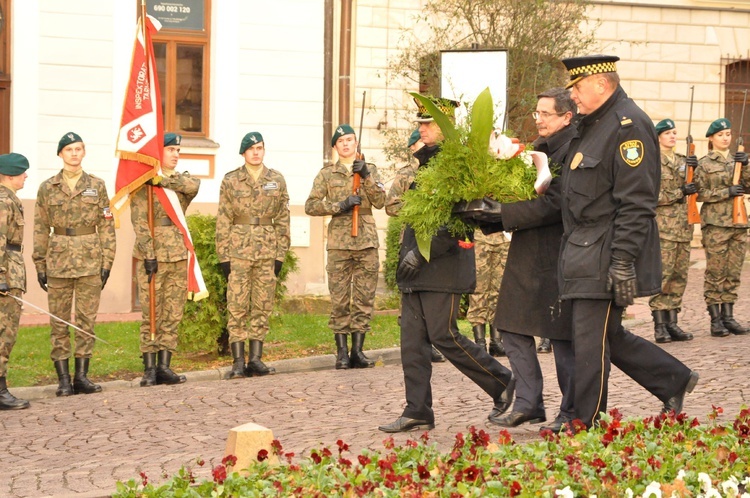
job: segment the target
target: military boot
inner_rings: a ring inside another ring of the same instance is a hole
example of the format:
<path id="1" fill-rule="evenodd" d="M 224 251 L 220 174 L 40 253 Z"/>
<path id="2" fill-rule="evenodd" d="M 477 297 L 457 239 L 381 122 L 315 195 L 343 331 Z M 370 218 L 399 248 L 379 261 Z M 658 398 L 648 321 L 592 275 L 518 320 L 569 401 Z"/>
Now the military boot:
<path id="1" fill-rule="evenodd" d="M 230 348 L 233 358 L 233 362 L 232 369 L 229 373 L 227 379 L 246 378 L 245 369 L 245 341 L 238 341 L 230 344 Z"/>
<path id="2" fill-rule="evenodd" d="M 0 377 L 0 410 L 15 410 L 26 409 L 30 407 L 30 404 L 27 400 L 19 399 L 14 396 L 7 390 L 6 377 Z"/>
<path id="3" fill-rule="evenodd" d="M 144 367 L 144 374 L 140 382 L 140 387 L 147 387 L 156 385 L 156 353 L 143 353 L 142 355 Z"/>
<path id="4" fill-rule="evenodd" d="M 337 348 L 337 354 L 335 366 L 335 369 L 349 369 L 349 357 L 347 341 L 347 335 L 339 333 L 334 335 Z"/>
<path id="5" fill-rule="evenodd" d="M 172 353 L 167 350 L 160 350 L 158 353 L 158 362 L 156 372 L 156 384 L 165 384 L 169 385 L 180 384 L 186 382 L 186 377 L 183 375 L 179 375 L 172 371 L 170 367 Z"/>
<path id="6" fill-rule="evenodd" d="M 493 326 L 490 329 L 490 336 L 489 353 L 495 357 L 499 357 L 506 356 L 506 352 L 502 343 L 502 336 L 501 331 Z"/>
<path id="7" fill-rule="evenodd" d="M 487 351 L 486 332 L 486 324 L 479 324 L 473 326 L 472 331 L 473 329 L 474 340 L 477 345 L 481 346 L 483 350 Z"/>
<path id="8" fill-rule="evenodd" d="M 56 396 L 60 397 L 73 395 L 74 393 L 73 387 L 71 384 L 71 378 L 69 372 L 69 362 L 68 358 L 63 360 L 59 360 L 54 362 L 55 369 L 58 376 L 59 383 L 56 392 Z"/>
<path id="9" fill-rule="evenodd" d="M 730 333 L 725 326 L 722 320 L 722 316 L 720 306 L 719 304 L 713 304 L 706 306 L 709 313 L 711 320 L 710 334 L 714 337 L 724 337 L 729 335 Z"/>
<path id="10" fill-rule="evenodd" d="M 666 325 L 666 328 L 669 334 L 674 341 L 688 341 L 693 339 L 693 334 L 684 332 L 677 324 L 678 318 L 678 309 L 672 309 L 668 311 L 668 321 Z"/>
<path id="11" fill-rule="evenodd" d="M 748 333 L 748 329 L 741 326 L 733 317 L 733 307 L 734 303 L 722 303 L 721 308 L 722 322 L 725 327 L 731 334 L 740 335 L 744 335 Z"/>
<path id="12" fill-rule="evenodd" d="M 357 332 L 352 334 L 352 345 L 349 366 L 352 368 L 370 368 L 375 366 L 375 362 L 366 357 L 362 350 L 365 337 L 365 333 Z"/>
<path id="13" fill-rule="evenodd" d="M 652 313 L 654 324 L 654 337 L 656 343 L 668 343 L 672 341 L 672 339 L 667 329 L 668 311 L 664 310 L 653 310 Z"/>
<path id="14" fill-rule="evenodd" d="M 250 340 L 250 355 L 246 370 L 246 374 L 261 376 L 276 374 L 275 368 L 266 366 L 261 360 L 263 347 L 263 342 L 259 340 Z"/>
<path id="15" fill-rule="evenodd" d="M 87 394 L 98 393 L 102 391 L 102 387 L 91 382 L 87 377 L 89 366 L 90 358 L 81 358 L 75 357 L 75 371 L 73 383 L 73 386 L 75 394 Z"/>

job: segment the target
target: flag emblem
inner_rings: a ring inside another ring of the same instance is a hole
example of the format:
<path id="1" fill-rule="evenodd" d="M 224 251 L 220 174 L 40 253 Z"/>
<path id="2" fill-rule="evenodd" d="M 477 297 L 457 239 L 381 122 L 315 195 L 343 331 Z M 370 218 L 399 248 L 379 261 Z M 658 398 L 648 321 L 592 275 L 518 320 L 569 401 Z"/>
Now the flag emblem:
<path id="1" fill-rule="evenodd" d="M 138 142 L 147 135 L 146 133 L 139 124 L 127 131 L 127 135 L 128 141 L 134 144 Z"/>

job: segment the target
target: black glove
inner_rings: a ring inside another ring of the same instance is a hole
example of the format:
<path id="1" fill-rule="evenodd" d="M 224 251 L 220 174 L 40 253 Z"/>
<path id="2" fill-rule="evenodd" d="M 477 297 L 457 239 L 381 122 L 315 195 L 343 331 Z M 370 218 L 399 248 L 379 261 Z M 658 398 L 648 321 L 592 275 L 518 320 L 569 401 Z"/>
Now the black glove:
<path id="1" fill-rule="evenodd" d="M 685 183 L 684 185 L 680 186 L 680 190 L 682 191 L 684 197 L 685 196 L 691 195 L 697 193 L 697 188 L 695 184 L 696 183 L 691 182 L 689 183 Z"/>
<path id="2" fill-rule="evenodd" d="M 418 249 L 412 249 L 407 253 L 399 264 L 397 270 L 397 280 L 403 281 L 404 280 L 411 280 L 417 276 L 421 267 L 426 261 L 419 251 Z"/>
<path id="3" fill-rule="evenodd" d="M 276 277 L 278 277 L 281 271 L 283 266 L 283 262 L 278 260 L 275 260 L 274 263 L 274 273 Z"/>
<path id="4" fill-rule="evenodd" d="M 102 282 L 102 289 L 104 289 L 110 275 L 111 270 L 103 268 L 102 268 L 100 273 Z"/>
<path id="5" fill-rule="evenodd" d="M 353 168 L 352 169 L 353 173 L 358 173 L 363 180 L 368 177 L 370 173 L 364 160 L 355 160 L 353 164 Z"/>
<path id="6" fill-rule="evenodd" d="M 10 290 L 8 284 L 5 282 L 0 282 L 0 294 L 7 294 L 9 291 Z M 46 287 L 45 290 L 46 292 Z"/>
<path id="7" fill-rule="evenodd" d="M 694 155 L 690 155 L 686 157 L 686 166 L 689 168 L 693 168 L 693 169 L 697 168 L 698 165 L 698 161 L 696 156 Z"/>
<path id="8" fill-rule="evenodd" d="M 219 264 L 223 275 L 226 281 L 228 281 L 229 275 L 231 272 L 231 263 L 228 261 L 224 262 L 220 262 Z"/>
<path id="9" fill-rule="evenodd" d="M 145 182 L 146 185 L 149 185 L 157 187 L 162 187 L 161 182 L 164 178 L 162 176 L 156 175 Z"/>
<path id="10" fill-rule="evenodd" d="M 607 291 L 614 291 L 614 300 L 616 305 L 620 307 L 626 307 L 634 302 L 636 290 L 636 277 L 635 268 L 633 260 L 625 259 L 613 255 L 611 261 L 608 271 L 607 282 Z"/>
<path id="11" fill-rule="evenodd" d="M 452 210 L 452 213 L 459 216 L 465 222 L 472 220 L 476 222 L 495 223 L 502 223 L 501 211 L 502 211 L 501 203 L 490 198 L 486 197 L 482 199 L 476 199 L 468 202 L 462 201 L 455 204 Z"/>
<path id="12" fill-rule="evenodd" d="M 37 274 L 37 279 L 42 289 L 46 292 L 48 292 L 47 279 L 48 281 L 47 277 L 46 272 L 42 272 Z"/>
<path id="13" fill-rule="evenodd" d="M 346 199 L 338 204 L 342 213 L 347 212 L 353 209 L 353 207 L 361 204 L 361 197 L 358 195 L 351 195 Z"/>
<path id="14" fill-rule="evenodd" d="M 729 192 L 729 196 L 732 197 L 742 196 L 745 193 L 744 188 L 742 185 L 731 185 L 728 190 Z"/>
<path id="15" fill-rule="evenodd" d="M 748 154 L 745 152 L 737 151 L 734 156 L 734 160 L 735 162 L 739 162 L 743 167 L 748 165 Z"/>
<path id="16" fill-rule="evenodd" d="M 156 259 L 144 259 L 144 265 L 145 271 L 148 276 L 148 283 L 151 283 L 153 276 L 158 270 L 158 263 Z"/>

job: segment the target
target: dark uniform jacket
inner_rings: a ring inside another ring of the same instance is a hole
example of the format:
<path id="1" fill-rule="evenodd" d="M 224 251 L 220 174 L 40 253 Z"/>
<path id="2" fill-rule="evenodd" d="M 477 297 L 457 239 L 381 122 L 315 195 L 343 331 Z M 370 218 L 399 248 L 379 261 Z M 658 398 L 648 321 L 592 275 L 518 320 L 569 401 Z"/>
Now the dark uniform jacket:
<path id="1" fill-rule="evenodd" d="M 562 210 L 564 230 L 559 278 L 560 291 L 562 299 L 613 299 L 613 293 L 607 289 L 607 273 L 613 253 L 621 258 L 635 260 L 637 296 L 653 295 L 661 291 L 661 261 L 658 231 L 655 219 L 655 212 L 660 186 L 660 156 L 655 129 L 650 119 L 626 94 L 619 85 L 614 94 L 597 110 L 581 119 L 578 126 L 578 133 L 571 143 L 562 174 Z"/>
<path id="2" fill-rule="evenodd" d="M 474 248 L 461 248 L 458 241 L 464 238 L 451 235 L 447 229 L 441 228 L 431 241 L 430 261 L 423 264 L 415 278 L 407 280 L 397 280 L 398 287 L 401 292 L 406 293 L 425 291 L 460 294 L 473 292 L 476 286 L 475 263 L 475 255 Z M 410 250 L 418 248 L 414 230 L 411 226 L 406 225 L 403 231 L 399 257 L 399 263 Z M 413 155 L 419 160 L 419 167 L 426 167 L 429 160 L 439 152 L 439 145 L 423 147 Z"/>
<path id="3" fill-rule="evenodd" d="M 513 232 L 505 270 L 502 280 L 494 324 L 497 329 L 523 335 L 545 337 L 553 339 L 572 339 L 569 301 L 560 303 L 557 281 L 558 264 L 563 227 L 560 208 L 561 202 L 561 179 L 556 175 L 545 194 L 531 200 L 501 205 L 502 221 L 506 230 Z M 547 153 L 552 171 L 559 171 L 565 160 L 571 140 L 576 134 L 576 125 L 570 125 L 546 139 L 541 138 L 534 142 L 534 150 Z"/>

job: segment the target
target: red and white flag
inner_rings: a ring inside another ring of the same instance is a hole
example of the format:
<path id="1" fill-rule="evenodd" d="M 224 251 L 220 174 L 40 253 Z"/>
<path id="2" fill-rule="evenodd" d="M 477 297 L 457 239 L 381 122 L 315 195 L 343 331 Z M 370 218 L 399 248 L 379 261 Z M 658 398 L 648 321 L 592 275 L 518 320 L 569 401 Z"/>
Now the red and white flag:
<path id="1" fill-rule="evenodd" d="M 144 183 L 161 172 L 161 159 L 163 151 L 163 119 L 161 105 L 161 98 L 151 36 L 160 29 L 160 23 L 149 16 L 139 18 L 132 59 L 131 70 L 123 108 L 121 123 L 116 146 L 116 155 L 120 159 L 116 175 L 115 194 L 111 201 L 111 208 L 117 221 L 129 202 L 130 194 L 143 187 Z M 198 301 L 209 295 L 199 267 L 185 217 L 175 191 L 155 187 L 154 192 L 171 220 L 181 231 L 185 245 L 188 250 L 188 298 Z M 141 23 L 145 19 L 145 31 Z"/>

